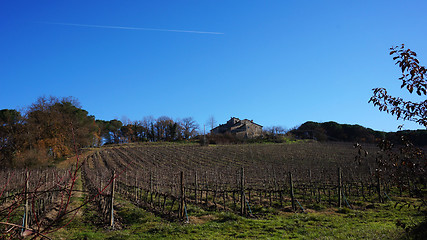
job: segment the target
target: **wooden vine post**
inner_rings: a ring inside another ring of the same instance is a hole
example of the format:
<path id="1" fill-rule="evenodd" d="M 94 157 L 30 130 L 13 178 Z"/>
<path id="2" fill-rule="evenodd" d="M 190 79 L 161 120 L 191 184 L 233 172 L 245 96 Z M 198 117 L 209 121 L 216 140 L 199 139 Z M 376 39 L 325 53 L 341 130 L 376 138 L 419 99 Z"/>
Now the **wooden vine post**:
<path id="1" fill-rule="evenodd" d="M 194 192 L 195 196 L 195 203 L 197 204 L 198 203 L 197 196 L 198 187 L 197 176 L 197 172 L 195 172 L 195 186 L 194 184 L 195 188 Z"/>
<path id="2" fill-rule="evenodd" d="M 26 178 L 25 193 L 25 206 L 24 225 L 24 229 L 27 229 L 28 227 L 28 221 L 29 207 L 29 203 L 28 198 L 29 198 L 28 194 L 29 188 L 29 173 L 27 170 L 26 174 Z"/>
<path id="3" fill-rule="evenodd" d="M 114 227 L 114 203 L 115 185 L 115 172 L 113 169 L 112 175 L 111 188 L 110 211 L 110 227 Z"/>
<path id="4" fill-rule="evenodd" d="M 342 172 L 340 166 L 338 169 L 338 207 L 341 208 L 342 206 Z"/>
<path id="5" fill-rule="evenodd" d="M 310 198 L 314 195 L 315 195 L 314 191 L 313 187 L 314 188 L 312 181 L 312 173 L 310 168 L 309 170 L 309 182 L 310 194 Z"/>
<path id="6" fill-rule="evenodd" d="M 241 187 L 240 185 L 241 191 L 241 208 L 240 210 L 242 217 L 245 213 L 245 186 L 244 181 L 245 183 L 244 178 L 245 180 L 244 175 L 244 169 L 245 168 L 241 167 L 241 181 L 240 183 Z"/>
<path id="7" fill-rule="evenodd" d="M 381 193 L 381 183 L 380 174 L 378 170 L 377 175 L 377 189 L 379 202 L 382 203 L 383 201 L 383 199 Z"/>
<path id="8" fill-rule="evenodd" d="M 135 192 L 135 201 L 137 204 L 138 200 L 138 176 L 135 176 L 135 188 L 134 186 Z"/>
<path id="9" fill-rule="evenodd" d="M 180 197 L 179 212 L 178 217 L 181 219 L 183 219 L 185 214 L 185 203 L 184 182 L 184 174 L 182 170 L 180 173 Z"/>
<path id="10" fill-rule="evenodd" d="M 153 179 L 152 172 L 150 172 L 149 179 L 149 188 L 150 202 L 151 207 L 153 204 Z"/>
<path id="11" fill-rule="evenodd" d="M 292 207 L 293 211 L 297 210 L 296 209 L 294 194 L 294 189 L 292 177 L 292 173 L 290 171 L 289 173 L 289 178 L 290 192 Z"/>

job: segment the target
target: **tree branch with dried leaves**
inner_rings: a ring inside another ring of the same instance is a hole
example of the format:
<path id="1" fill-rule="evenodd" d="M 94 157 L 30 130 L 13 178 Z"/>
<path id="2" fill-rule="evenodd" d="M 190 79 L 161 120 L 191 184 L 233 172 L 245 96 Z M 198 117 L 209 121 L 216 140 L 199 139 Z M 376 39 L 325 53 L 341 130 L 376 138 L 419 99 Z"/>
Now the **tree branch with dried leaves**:
<path id="1" fill-rule="evenodd" d="M 399 119 L 413 121 L 427 128 L 427 99 L 419 102 L 406 101 L 402 98 L 389 95 L 389 94 L 385 88 L 373 88 L 373 95 L 369 101 L 379 108 L 380 111 L 384 111 L 396 116 Z M 402 81 L 401 88 L 405 88 L 411 95 L 414 91 L 419 96 L 423 96 L 427 95 L 427 79 L 426 75 L 427 71 L 426 67 L 419 65 L 419 61 L 415 52 L 405 48 L 404 44 L 390 48 L 390 55 L 392 55 L 396 65 L 400 67 L 402 74 L 402 76 L 398 79 Z"/>

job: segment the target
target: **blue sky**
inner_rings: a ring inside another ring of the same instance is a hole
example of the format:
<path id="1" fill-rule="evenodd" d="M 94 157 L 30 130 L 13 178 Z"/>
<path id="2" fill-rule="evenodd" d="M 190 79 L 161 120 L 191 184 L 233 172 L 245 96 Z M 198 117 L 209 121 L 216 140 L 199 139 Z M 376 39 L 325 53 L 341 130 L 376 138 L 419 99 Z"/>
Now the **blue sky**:
<path id="1" fill-rule="evenodd" d="M 368 101 L 374 87 L 386 87 L 392 94 L 408 97 L 399 87 L 400 72 L 388 54 L 391 46 L 403 43 L 417 53 L 422 65 L 426 65 L 427 59 L 426 1 L 248 1 L 195 0 L 191 1 L 34 1 L 7 0 L 0 2 L 0 87 L 0 109 L 7 108 L 20 109 L 29 105 L 41 96 L 74 97 L 79 100 L 83 108 L 98 119 L 121 119 L 140 120 L 145 116 L 168 116 L 176 119 L 192 116 L 202 127 L 211 115 L 221 124 L 233 116 L 251 119 L 264 126 L 279 125 L 290 128 L 309 121 L 358 124 L 378 130 L 395 131 L 401 122 L 373 107 Z M 406 121 L 404 129 L 423 129 L 419 125 Z M 167 30 L 198 31 L 194 32 L 166 31 Z M 223 33 L 216 34 L 198 32 Z M 147 30 L 160 29 L 165 31 Z"/>

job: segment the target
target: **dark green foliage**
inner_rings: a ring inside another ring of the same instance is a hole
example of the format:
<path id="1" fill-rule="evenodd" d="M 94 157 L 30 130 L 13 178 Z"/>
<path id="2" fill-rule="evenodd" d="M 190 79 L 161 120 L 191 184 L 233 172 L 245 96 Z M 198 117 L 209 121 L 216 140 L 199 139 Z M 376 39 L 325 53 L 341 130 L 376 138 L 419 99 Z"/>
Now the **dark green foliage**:
<path id="1" fill-rule="evenodd" d="M 394 132 L 385 132 L 377 131 L 358 125 L 341 124 L 334 122 L 316 123 L 318 122 L 306 122 L 296 129 L 289 132 L 299 139 L 314 139 L 320 141 L 336 141 L 353 142 L 376 143 L 383 139 L 387 139 L 393 143 L 397 144 L 401 144 L 401 137 L 403 136 L 408 139 L 417 146 L 423 146 L 427 145 L 427 130 L 410 130 Z"/>
<path id="2" fill-rule="evenodd" d="M 427 130 L 403 130 L 405 131 L 391 132 L 386 134 L 386 139 L 394 143 L 398 143 L 400 142 L 402 137 L 411 141 L 414 145 L 419 146 L 426 146 L 427 144 Z"/>
<path id="3" fill-rule="evenodd" d="M 21 114 L 15 110 L 4 109 L 0 111 L 0 164 L 4 166 L 11 165 L 13 157 L 15 153 L 19 148 L 23 140 L 24 140 L 22 136 L 23 126 L 21 122 L 22 118 Z"/>
<path id="4" fill-rule="evenodd" d="M 126 128 L 123 128 L 123 123 L 120 121 L 115 119 L 113 120 L 108 121 L 102 120 L 96 120 L 96 123 L 99 129 L 99 135 L 103 140 L 105 144 L 117 144 L 126 141 L 123 141 L 124 137 L 123 136 L 129 135 L 130 129 Z"/>

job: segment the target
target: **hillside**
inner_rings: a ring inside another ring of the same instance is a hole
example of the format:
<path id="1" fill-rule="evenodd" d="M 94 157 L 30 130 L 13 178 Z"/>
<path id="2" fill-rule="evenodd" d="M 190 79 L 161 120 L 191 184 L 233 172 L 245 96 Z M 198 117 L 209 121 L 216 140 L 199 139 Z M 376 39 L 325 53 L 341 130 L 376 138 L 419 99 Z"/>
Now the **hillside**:
<path id="1" fill-rule="evenodd" d="M 237 171 L 244 167 L 248 174 L 260 177 L 268 177 L 272 170 L 285 174 L 288 170 L 296 171 L 307 170 L 320 171 L 320 169 L 331 169 L 335 171 L 337 167 L 354 166 L 357 150 L 349 143 L 322 143 L 313 141 L 289 144 L 245 144 L 200 146 L 196 144 L 133 144 L 114 147 L 105 147 L 91 158 L 94 163 L 103 166 L 108 163 L 109 168 L 123 168 L 131 170 L 140 169 L 145 172 L 154 171 L 164 171 L 177 173 L 184 171 L 191 175 L 194 171 L 201 172 L 213 172 L 227 174 Z M 374 145 L 364 146 L 369 152 L 373 153 L 378 150 Z M 374 154 L 366 159 L 366 163 L 374 163 Z"/>
<path id="2" fill-rule="evenodd" d="M 313 139 L 324 142 L 325 141 L 334 141 L 370 143 L 376 143 L 381 140 L 385 139 L 397 144 L 401 144 L 401 140 L 402 136 L 417 146 L 427 146 L 427 130 L 408 130 L 393 132 L 386 132 L 378 131 L 358 125 L 342 124 L 334 122 L 325 122 L 321 123 L 308 121 L 303 124 L 296 129 L 290 131 L 293 135 L 299 139 Z"/>

